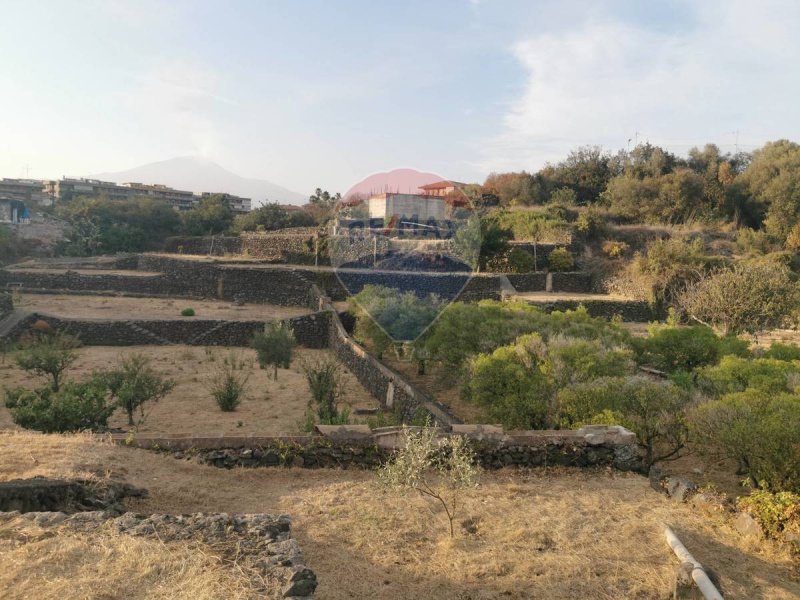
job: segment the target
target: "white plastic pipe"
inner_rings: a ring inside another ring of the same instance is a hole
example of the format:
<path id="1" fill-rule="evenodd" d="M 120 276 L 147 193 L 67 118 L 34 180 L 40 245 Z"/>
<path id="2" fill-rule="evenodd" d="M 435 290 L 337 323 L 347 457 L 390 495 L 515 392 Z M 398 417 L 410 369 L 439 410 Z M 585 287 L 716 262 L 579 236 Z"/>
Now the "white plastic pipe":
<path id="1" fill-rule="evenodd" d="M 690 562 L 694 567 L 692 571 L 692 578 L 705 599 L 706 600 L 724 600 L 722 595 L 711 581 L 700 563 L 692 556 L 670 528 L 665 526 L 665 535 L 667 542 L 681 562 Z"/>

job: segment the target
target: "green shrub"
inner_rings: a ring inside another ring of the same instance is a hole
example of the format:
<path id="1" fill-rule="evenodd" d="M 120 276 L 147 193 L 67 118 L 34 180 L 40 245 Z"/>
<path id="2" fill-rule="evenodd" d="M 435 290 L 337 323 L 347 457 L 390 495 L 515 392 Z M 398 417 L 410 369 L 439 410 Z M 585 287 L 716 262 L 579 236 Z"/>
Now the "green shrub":
<path id="1" fill-rule="evenodd" d="M 196 316 L 195 315 L 195 310 L 192 308 L 188 307 L 181 310 L 181 316 L 188 317 Z"/>
<path id="2" fill-rule="evenodd" d="M 718 365 L 698 369 L 696 373 L 696 380 L 699 387 L 705 392 L 715 397 L 730 393 L 754 389 L 772 393 L 793 392 L 800 381 L 800 365 L 790 362 L 764 358 L 758 359 L 747 359 L 734 356 L 727 356 L 722 358 Z"/>
<path id="3" fill-rule="evenodd" d="M 69 382 L 60 387 L 58 391 L 45 387 L 32 390 L 18 388 L 6 391 L 5 404 L 9 409 L 13 420 L 19 426 L 48 433 L 74 432 L 87 430 L 100 431 L 107 429 L 107 421 L 116 408 L 115 404 L 109 401 L 107 388 L 101 379 L 93 379 L 86 382 L 77 383 Z"/>
<path id="4" fill-rule="evenodd" d="M 249 377 L 249 372 L 244 372 L 244 363 L 232 352 L 231 355 L 223 360 L 216 373 L 209 382 L 208 388 L 219 407 L 224 412 L 231 412 L 236 410 L 244 395 Z"/>
<path id="5" fill-rule="evenodd" d="M 561 422 L 563 427 L 576 427 L 587 424 L 616 422 L 636 433 L 639 444 L 645 451 L 645 458 L 648 464 L 677 457 L 686 444 L 688 433 L 684 413 L 690 399 L 686 392 L 673 384 L 653 381 L 643 377 L 635 376 L 624 378 L 600 378 L 594 381 L 568 387 L 560 391 L 557 398 Z"/>
<path id="6" fill-rule="evenodd" d="M 747 358 L 751 356 L 751 353 L 749 349 L 750 343 L 748 341 L 732 335 L 725 336 L 722 336 L 719 340 L 719 356 L 736 356 L 742 358 Z"/>
<path id="7" fill-rule="evenodd" d="M 465 388 L 468 398 L 483 408 L 490 419 L 503 424 L 507 429 L 540 429 L 548 427 L 551 413 L 552 390 L 550 382 L 539 366 L 534 364 L 525 365 L 525 360 L 513 346 L 503 346 L 491 353 L 478 355 L 469 362 L 469 375 Z"/>
<path id="8" fill-rule="evenodd" d="M 649 329 L 649 334 L 647 338 L 635 340 L 634 346 L 637 351 L 637 356 L 639 364 L 646 364 L 668 372 L 683 371 L 691 371 L 698 367 L 716 363 L 720 355 L 720 340 L 710 328 L 703 326 L 682 327 L 657 325 Z"/>
<path id="9" fill-rule="evenodd" d="M 583 306 L 575 310 L 557 311 L 547 314 L 539 308 L 520 302 L 482 301 L 476 304 L 457 302 L 450 304 L 419 341 L 419 345 L 425 349 L 431 360 L 441 361 L 451 368 L 451 372 L 462 366 L 469 357 L 482 353 L 490 353 L 499 347 L 514 342 L 519 336 L 537 331 L 545 341 L 554 336 L 562 335 L 567 337 L 602 341 L 608 347 L 627 345 L 631 335 L 616 322 L 597 317 L 591 317 Z"/>
<path id="10" fill-rule="evenodd" d="M 785 361 L 789 361 L 800 360 L 800 346 L 792 344 L 784 344 L 777 342 L 773 342 L 767 351 L 763 353 L 763 358 L 768 358 Z"/>
<path id="11" fill-rule="evenodd" d="M 550 252 L 548 260 L 550 270 L 555 271 L 568 271 L 573 269 L 575 265 L 573 255 L 565 248 L 559 247 Z"/>
<path id="12" fill-rule="evenodd" d="M 788 492 L 779 492 L 775 493 L 765 490 L 754 490 L 749 495 L 741 497 L 737 500 L 737 508 L 750 514 L 757 520 L 768 537 L 780 540 L 786 533 L 800 534 L 800 494 Z M 795 542 L 795 549 L 800 551 L 800 543 Z"/>
<path id="13" fill-rule="evenodd" d="M 80 345 L 78 339 L 72 336 L 61 333 L 52 333 L 49 328 L 43 333 L 36 333 L 33 338 L 23 343 L 22 347 L 16 352 L 15 358 L 19 367 L 36 375 L 49 377 L 51 381 L 51 388 L 58 392 L 63 374 L 74 362 L 77 358 L 76 350 Z"/>
<path id="14" fill-rule="evenodd" d="M 291 326 L 287 323 L 282 321 L 266 323 L 263 332 L 256 333 L 251 344 L 256 351 L 259 364 L 262 369 L 271 365 L 274 369 L 274 379 L 277 380 L 278 368 L 289 368 L 296 342 Z"/>
<path id="15" fill-rule="evenodd" d="M 330 358 L 311 364 L 307 364 L 303 368 L 310 393 L 309 407 L 315 409 L 321 424 L 344 424 L 348 422 L 349 412 L 346 408 L 340 412 L 337 406 L 337 402 L 342 393 L 341 376 L 341 369 L 338 363 Z"/>
<path id="16" fill-rule="evenodd" d="M 620 346 L 609 347 L 599 340 L 589 340 L 573 338 L 558 335 L 551 338 L 547 343 L 543 367 L 557 389 L 573 384 L 591 381 L 599 377 L 623 376 L 633 372 L 634 364 L 632 357 L 632 351 L 628 348 Z"/>
<path id="17" fill-rule="evenodd" d="M 753 485 L 762 485 L 770 490 L 800 492 L 800 396 L 761 389 L 750 389 L 744 392 L 732 393 L 699 405 L 690 413 L 690 421 L 693 438 L 705 452 L 739 461 L 741 472 L 747 473 Z"/>

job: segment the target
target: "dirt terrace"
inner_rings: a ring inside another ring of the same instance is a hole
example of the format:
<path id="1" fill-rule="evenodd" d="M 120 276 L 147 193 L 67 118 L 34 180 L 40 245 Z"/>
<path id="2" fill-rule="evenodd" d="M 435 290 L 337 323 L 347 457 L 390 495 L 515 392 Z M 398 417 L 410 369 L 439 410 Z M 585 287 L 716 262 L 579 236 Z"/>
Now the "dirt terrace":
<path id="1" fill-rule="evenodd" d="M 93 318 L 126 320 L 131 319 L 187 319 L 254 320 L 286 319 L 311 313 L 306 307 L 291 307 L 266 304 L 247 304 L 238 306 L 228 301 L 168 298 L 150 298 L 115 296 L 56 294 L 20 294 L 15 300 L 15 307 L 32 312 L 40 312 L 66 318 Z M 194 308 L 195 317 L 182 317 L 180 313 L 185 308 Z"/>
<path id="2" fill-rule="evenodd" d="M 79 349 L 79 358 L 67 374 L 67 380 L 80 380 L 89 376 L 92 372 L 113 367 L 123 357 L 138 353 L 146 355 L 159 373 L 174 380 L 176 385 L 166 398 L 151 406 L 146 420 L 138 431 L 149 433 L 263 434 L 272 435 L 297 433 L 304 420 L 309 394 L 302 367 L 333 356 L 329 351 L 298 348 L 290 369 L 279 369 L 277 382 L 270 378 L 272 371 L 259 369 L 255 359 L 255 351 L 250 349 L 235 349 L 235 355 L 246 363 L 246 370 L 251 373 L 243 403 L 233 412 L 221 412 L 208 390 L 208 383 L 231 351 L 225 348 L 172 345 L 174 346 L 86 347 Z M 353 409 L 378 407 L 376 401 L 348 370 L 342 367 L 341 379 L 344 392 L 339 402 Z M 47 384 L 45 379 L 33 377 L 18 368 L 10 356 L 0 363 L 0 388 L 21 386 L 30 387 Z M 0 403 L 0 429 L 15 428 L 8 409 Z M 111 427 L 127 428 L 127 419 L 119 409 L 108 422 Z"/>

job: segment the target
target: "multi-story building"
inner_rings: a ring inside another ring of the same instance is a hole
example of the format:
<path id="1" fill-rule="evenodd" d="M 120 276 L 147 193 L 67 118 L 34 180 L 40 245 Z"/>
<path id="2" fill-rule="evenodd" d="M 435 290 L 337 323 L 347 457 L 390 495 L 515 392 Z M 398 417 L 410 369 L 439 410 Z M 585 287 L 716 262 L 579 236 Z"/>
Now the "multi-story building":
<path id="1" fill-rule="evenodd" d="M 13 224 L 29 222 L 30 216 L 28 209 L 25 205 L 24 201 L 7 197 L 0 197 L 0 223 L 9 223 Z"/>
<path id="2" fill-rule="evenodd" d="M 106 182 L 94 179 L 78 178 L 69 178 L 65 177 L 60 180 L 52 180 L 43 182 L 45 193 L 53 197 L 56 202 L 68 201 L 77 196 L 105 196 L 112 200 L 123 200 L 132 196 L 131 190 L 112 182 Z"/>
<path id="3" fill-rule="evenodd" d="M 197 194 L 190 191 L 178 190 L 164 185 L 129 182 L 120 184 L 92 179 L 66 177 L 60 180 L 42 181 L 43 193 L 57 201 L 67 201 L 78 196 L 104 196 L 112 200 L 123 200 L 135 197 L 150 197 L 163 200 L 170 204 L 175 210 L 181 211 L 193 209 L 204 198 L 215 195 L 222 195 L 229 204 L 234 213 L 248 213 L 251 209 L 251 199 L 224 193 L 216 194 L 208 192 Z"/>
<path id="4" fill-rule="evenodd" d="M 151 185 L 133 182 L 119 184 L 131 190 L 131 196 L 146 196 L 164 200 L 177 210 L 189 210 L 195 206 L 198 201 L 197 198 L 193 192 L 174 189 L 167 186 L 155 184 Z"/>
<path id="5" fill-rule="evenodd" d="M 16 179 L 4 178 L 0 180 L 0 197 L 17 200 L 30 204 L 48 205 L 52 203 L 52 197 L 48 195 L 44 192 L 44 185 L 42 181 L 26 179 Z"/>
<path id="6" fill-rule="evenodd" d="M 228 203 L 231 209 L 235 213 L 246 213 L 251 211 L 251 207 L 252 199 L 241 197 L 226 193 L 218 193 L 204 192 L 200 195 L 200 199 L 212 196 L 222 196 Z"/>

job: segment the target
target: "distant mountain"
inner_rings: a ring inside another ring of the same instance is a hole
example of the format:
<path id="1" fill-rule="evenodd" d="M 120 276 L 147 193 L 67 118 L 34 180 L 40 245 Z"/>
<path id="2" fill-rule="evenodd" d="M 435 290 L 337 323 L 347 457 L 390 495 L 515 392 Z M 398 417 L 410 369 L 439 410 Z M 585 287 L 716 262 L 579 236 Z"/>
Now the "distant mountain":
<path id="1" fill-rule="evenodd" d="M 213 162 L 201 158 L 188 156 L 148 164 L 124 171 L 102 173 L 92 176 L 98 179 L 119 183 L 130 182 L 166 185 L 177 189 L 195 192 L 224 192 L 253 199 L 253 208 L 263 204 L 267 201 L 285 204 L 304 204 L 308 197 L 265 180 L 241 177 Z"/>
<path id="2" fill-rule="evenodd" d="M 428 172 L 422 172 L 408 168 L 402 168 L 387 172 L 377 173 L 369 176 L 349 189 L 343 197 L 348 200 L 352 195 L 367 196 L 387 192 L 414 193 L 421 193 L 418 187 L 443 180 L 441 176 Z"/>

